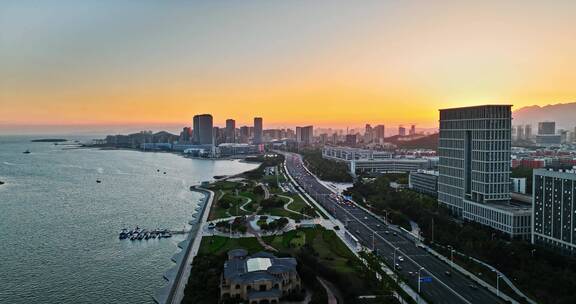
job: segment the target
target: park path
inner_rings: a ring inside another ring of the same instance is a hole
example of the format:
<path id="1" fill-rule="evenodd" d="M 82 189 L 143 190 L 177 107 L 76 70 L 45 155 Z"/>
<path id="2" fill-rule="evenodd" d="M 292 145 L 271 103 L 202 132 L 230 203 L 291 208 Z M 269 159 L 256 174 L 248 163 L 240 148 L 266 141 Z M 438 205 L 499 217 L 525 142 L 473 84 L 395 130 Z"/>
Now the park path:
<path id="1" fill-rule="evenodd" d="M 241 208 L 239 209 L 247 213 L 250 213 L 250 211 L 245 209 L 245 205 L 246 206 L 252 202 L 252 199 L 248 197 L 243 196 L 239 196 L 248 200 L 238 208 Z"/>
<path id="2" fill-rule="evenodd" d="M 270 193 L 268 188 L 262 183 L 258 183 L 257 186 L 261 186 L 264 191 L 264 199 L 269 199 L 270 197 Z"/>
<path id="3" fill-rule="evenodd" d="M 310 218 L 310 216 L 306 215 L 296 211 L 289 209 L 288 206 L 294 202 L 294 199 L 290 197 L 282 195 L 278 195 L 276 196 L 288 199 L 288 202 L 284 204 L 283 209 L 289 212 L 300 215 L 305 217 Z"/>
<path id="4" fill-rule="evenodd" d="M 333 287 L 331 284 L 320 277 L 317 277 L 318 281 L 319 281 L 326 291 L 328 300 L 327 303 L 330 304 L 338 304 L 338 301 L 331 287 Z"/>
<path id="5" fill-rule="evenodd" d="M 254 230 L 250 224 L 248 224 L 247 227 L 247 232 L 255 236 L 260 245 L 265 248 L 265 250 L 276 252 L 278 252 L 278 250 L 270 245 L 264 242 L 262 238 L 258 232 Z M 255 214 L 252 215 L 246 219 L 248 223 L 254 220 L 255 220 L 256 216 Z"/>

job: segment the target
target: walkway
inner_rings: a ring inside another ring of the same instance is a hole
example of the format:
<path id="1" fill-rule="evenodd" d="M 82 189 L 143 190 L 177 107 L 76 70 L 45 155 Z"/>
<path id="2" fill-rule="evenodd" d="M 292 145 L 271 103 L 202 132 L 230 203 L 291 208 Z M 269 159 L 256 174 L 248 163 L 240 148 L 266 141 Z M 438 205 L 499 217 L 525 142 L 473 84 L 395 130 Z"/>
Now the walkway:
<path id="1" fill-rule="evenodd" d="M 192 262 L 199 249 L 203 234 L 202 226 L 207 220 L 212 203 L 215 196 L 214 192 L 210 190 L 198 187 L 195 187 L 194 191 L 204 192 L 206 201 L 203 207 L 200 215 L 200 219 L 196 226 L 196 231 L 189 234 L 187 245 L 182 250 L 183 257 L 179 264 L 176 265 L 177 268 L 175 277 L 172 282 L 169 282 L 168 289 L 168 293 L 165 298 L 161 298 L 155 297 L 154 300 L 159 303 L 174 304 L 181 303 L 184 296 L 184 292 L 192 267 Z"/>
<path id="2" fill-rule="evenodd" d="M 253 234 L 256 238 L 257 240 L 264 249 L 269 251 L 278 252 L 278 250 L 264 242 L 259 233 L 256 230 L 255 231 L 249 223 L 247 226 L 247 229 L 248 233 Z M 249 217 L 247 219 L 248 222 L 255 220 L 255 215 L 253 215 Z"/>
<path id="3" fill-rule="evenodd" d="M 277 196 L 283 198 L 288 199 L 288 202 L 283 205 L 283 209 L 289 212 L 300 215 L 307 218 L 311 218 L 311 216 L 295 211 L 288 208 L 288 206 L 294 202 L 294 199 L 290 197 L 283 195 L 278 194 Z"/>
<path id="4" fill-rule="evenodd" d="M 258 183 L 257 186 L 261 186 L 264 191 L 264 199 L 268 199 L 270 198 L 270 194 L 269 190 L 264 184 L 260 183 Z"/>
<path id="5" fill-rule="evenodd" d="M 251 203 L 252 201 L 252 199 L 248 197 L 242 196 L 238 196 L 246 199 L 248 200 L 238 208 L 241 208 L 239 209 L 247 213 L 250 213 L 250 211 L 245 209 L 244 207 Z"/>
<path id="6" fill-rule="evenodd" d="M 330 287 L 331 284 L 320 277 L 317 277 L 318 281 L 319 281 L 326 291 L 327 296 L 328 300 L 327 303 L 330 304 L 338 304 L 338 301 L 334 293 Z"/>

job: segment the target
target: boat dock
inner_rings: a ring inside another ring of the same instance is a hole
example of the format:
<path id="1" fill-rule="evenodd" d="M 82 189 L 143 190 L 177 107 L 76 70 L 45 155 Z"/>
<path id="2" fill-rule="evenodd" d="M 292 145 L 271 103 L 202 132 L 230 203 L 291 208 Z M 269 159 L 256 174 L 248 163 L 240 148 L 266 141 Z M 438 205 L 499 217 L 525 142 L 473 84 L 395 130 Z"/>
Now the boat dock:
<path id="1" fill-rule="evenodd" d="M 119 234 L 119 240 L 129 240 L 133 241 L 142 240 L 156 239 L 169 238 L 176 234 L 185 234 L 189 232 L 188 230 L 178 230 L 160 229 L 156 229 L 150 230 L 141 228 L 137 226 L 133 229 L 123 228 Z"/>

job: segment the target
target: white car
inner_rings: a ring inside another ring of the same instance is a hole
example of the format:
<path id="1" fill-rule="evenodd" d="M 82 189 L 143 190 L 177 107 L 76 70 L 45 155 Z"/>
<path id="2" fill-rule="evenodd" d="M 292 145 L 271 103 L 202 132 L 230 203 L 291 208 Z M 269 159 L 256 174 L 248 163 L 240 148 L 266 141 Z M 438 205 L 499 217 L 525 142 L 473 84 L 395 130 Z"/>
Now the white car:
<path id="1" fill-rule="evenodd" d="M 399 262 L 403 262 L 404 260 L 405 259 L 401 256 L 399 256 L 398 259 Z"/>

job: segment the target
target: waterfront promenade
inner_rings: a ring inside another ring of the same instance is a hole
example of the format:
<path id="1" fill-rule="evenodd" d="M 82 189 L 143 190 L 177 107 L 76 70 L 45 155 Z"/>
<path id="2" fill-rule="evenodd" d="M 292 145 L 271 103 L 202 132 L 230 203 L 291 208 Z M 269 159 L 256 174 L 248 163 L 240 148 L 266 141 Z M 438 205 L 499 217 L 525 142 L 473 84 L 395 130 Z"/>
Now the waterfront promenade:
<path id="1" fill-rule="evenodd" d="M 207 221 L 214 198 L 214 192 L 210 190 L 195 186 L 191 189 L 205 194 L 205 202 L 200 212 L 198 221 L 192 225 L 194 225 L 186 241 L 183 242 L 182 251 L 175 255 L 176 266 L 171 270 L 169 270 L 165 276 L 168 280 L 167 286 L 161 289 L 154 298 L 155 302 L 161 304 L 178 304 L 182 302 L 186 285 L 191 272 L 192 262 L 198 251 L 201 243 L 204 232 L 202 228 Z M 170 274 L 175 273 L 173 279 Z"/>

